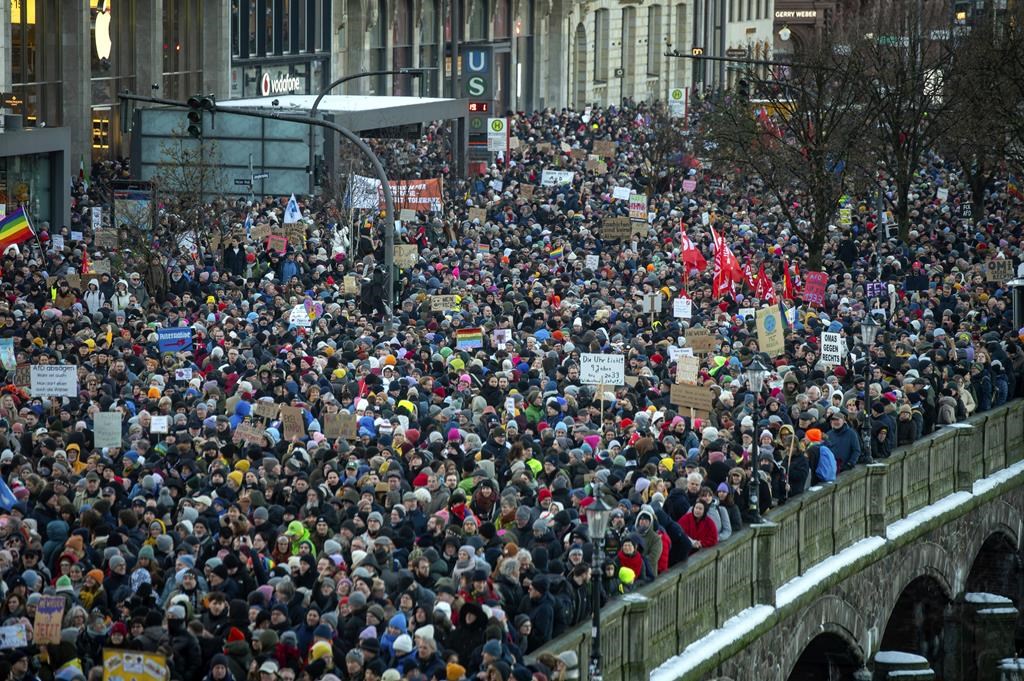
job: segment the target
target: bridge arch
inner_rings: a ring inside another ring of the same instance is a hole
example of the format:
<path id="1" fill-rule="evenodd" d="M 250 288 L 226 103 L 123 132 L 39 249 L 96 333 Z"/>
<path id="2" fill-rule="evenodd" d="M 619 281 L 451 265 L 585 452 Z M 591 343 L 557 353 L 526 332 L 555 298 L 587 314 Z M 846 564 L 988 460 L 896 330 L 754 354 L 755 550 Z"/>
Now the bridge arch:
<path id="1" fill-rule="evenodd" d="M 983 592 L 995 594 L 1009 598 L 1016 604 L 1020 604 L 1022 595 L 1022 580 L 1024 580 L 1024 563 L 1013 537 L 1007 528 L 1000 526 L 994 530 L 984 539 L 970 564 L 965 583 L 965 592 Z"/>
<path id="2" fill-rule="evenodd" d="M 898 594 L 884 623 L 879 650 L 900 651 L 924 656 L 935 670 L 941 669 L 944 660 L 946 645 L 944 626 L 946 613 L 955 599 L 949 584 L 933 571 L 928 571 L 911 580 Z"/>
<path id="3" fill-rule="evenodd" d="M 820 662 L 830 657 L 848 659 L 857 664 L 854 670 L 863 665 L 866 656 L 857 635 L 865 629 L 864 618 L 855 606 L 844 599 L 831 595 L 819 597 L 799 618 L 793 618 L 782 626 L 793 627 L 785 636 L 785 651 L 781 659 L 788 661 L 788 667 L 783 669 L 782 679 L 808 679 L 815 669 L 821 669 Z M 827 673 L 816 678 L 829 678 Z M 846 664 L 840 664 L 845 670 Z"/>
<path id="4" fill-rule="evenodd" d="M 877 616 L 875 624 L 883 634 L 899 599 L 914 581 L 923 577 L 930 577 L 941 589 L 947 600 L 953 601 L 963 589 L 958 587 L 958 564 L 941 545 L 930 542 L 920 542 L 906 547 L 900 552 L 898 563 L 889 574 L 879 599 L 879 604 L 883 609 Z M 871 655 L 879 648 L 870 651 Z"/>

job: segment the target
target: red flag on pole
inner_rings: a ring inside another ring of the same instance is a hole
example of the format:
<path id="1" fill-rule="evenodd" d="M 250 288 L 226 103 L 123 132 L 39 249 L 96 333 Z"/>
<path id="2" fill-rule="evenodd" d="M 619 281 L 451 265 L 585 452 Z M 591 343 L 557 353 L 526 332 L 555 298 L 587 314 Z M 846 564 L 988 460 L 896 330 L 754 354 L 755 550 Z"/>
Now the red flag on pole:
<path id="1" fill-rule="evenodd" d="M 690 269 L 696 269 L 702 271 L 708 266 L 706 260 L 700 251 L 689 238 L 684 229 L 681 228 L 681 257 L 682 263 Z"/>
<path id="2" fill-rule="evenodd" d="M 757 277 L 755 292 L 755 296 L 761 300 L 772 304 L 777 303 L 778 300 L 773 281 L 766 275 L 764 265 L 762 262 Z"/>

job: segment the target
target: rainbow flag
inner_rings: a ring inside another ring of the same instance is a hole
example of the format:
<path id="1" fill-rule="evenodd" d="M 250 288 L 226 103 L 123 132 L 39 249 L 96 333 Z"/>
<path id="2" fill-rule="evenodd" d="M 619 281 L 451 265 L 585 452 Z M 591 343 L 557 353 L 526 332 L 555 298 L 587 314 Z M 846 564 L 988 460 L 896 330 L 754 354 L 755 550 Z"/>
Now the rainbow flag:
<path id="1" fill-rule="evenodd" d="M 559 247 L 559 248 L 549 251 L 549 259 L 557 259 L 562 257 L 564 253 L 564 247 Z"/>
<path id="2" fill-rule="evenodd" d="M 483 347 L 483 328 L 476 327 L 456 330 L 456 345 L 457 349 L 474 349 Z"/>
<path id="3" fill-rule="evenodd" d="M 1007 190 L 1009 194 L 1020 200 L 1024 200 L 1024 192 L 1022 192 L 1018 179 L 1011 173 L 1008 178 L 1007 186 Z"/>
<path id="4" fill-rule="evenodd" d="M 27 216 L 23 208 L 19 208 L 2 220 L 0 220 L 0 252 L 11 245 L 18 244 L 33 238 L 34 234 L 32 230 Z"/>

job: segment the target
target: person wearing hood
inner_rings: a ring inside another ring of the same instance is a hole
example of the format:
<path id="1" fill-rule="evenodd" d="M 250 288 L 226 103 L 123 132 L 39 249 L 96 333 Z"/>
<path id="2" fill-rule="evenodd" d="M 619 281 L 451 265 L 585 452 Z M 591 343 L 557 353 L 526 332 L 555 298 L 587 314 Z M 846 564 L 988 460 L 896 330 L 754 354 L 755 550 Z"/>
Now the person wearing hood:
<path id="1" fill-rule="evenodd" d="M 110 297 L 110 302 L 114 312 L 124 311 L 129 306 L 130 302 L 131 294 L 128 290 L 128 282 L 124 279 L 119 279 L 116 284 L 114 292 Z"/>
<path id="2" fill-rule="evenodd" d="M 180 605 L 174 605 L 167 609 L 166 623 L 170 641 L 171 654 L 170 677 L 173 681 L 197 681 L 200 677 L 200 668 L 196 661 L 201 659 L 202 652 L 198 640 L 187 628 L 186 609 Z"/>
<path id="3" fill-rule="evenodd" d="M 642 550 L 645 559 L 650 567 L 654 577 L 658 576 L 658 566 L 660 562 L 663 550 L 662 538 L 658 531 L 658 523 L 651 505 L 644 504 L 641 508 L 635 522 L 635 531 L 640 537 L 643 545 Z"/>
<path id="4" fill-rule="evenodd" d="M 228 657 L 222 653 L 214 656 L 211 661 L 209 673 L 204 677 L 203 681 L 239 681 L 230 670 Z"/>
<path id="5" fill-rule="evenodd" d="M 695 551 L 716 546 L 719 540 L 717 528 L 714 522 L 706 513 L 707 508 L 702 500 L 698 499 L 691 510 L 680 519 L 679 524 L 690 539 Z"/>

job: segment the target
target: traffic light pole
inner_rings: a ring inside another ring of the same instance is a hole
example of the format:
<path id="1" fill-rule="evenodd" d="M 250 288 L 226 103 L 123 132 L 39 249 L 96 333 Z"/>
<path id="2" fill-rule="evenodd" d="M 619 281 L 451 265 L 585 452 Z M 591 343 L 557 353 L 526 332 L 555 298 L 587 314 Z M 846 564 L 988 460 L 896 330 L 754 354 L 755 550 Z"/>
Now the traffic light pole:
<path id="1" fill-rule="evenodd" d="M 317 118 L 280 113 L 223 107 L 214 103 L 204 109 L 213 113 L 221 113 L 290 122 L 326 128 L 334 131 L 352 142 L 370 161 L 377 178 L 381 182 L 385 200 L 385 243 L 384 264 L 386 272 L 385 298 L 387 305 L 386 315 L 394 309 L 394 236 L 396 216 L 393 197 L 388 178 L 380 160 L 372 150 L 360 137 L 350 130 L 332 122 Z M 128 92 L 122 92 L 117 96 L 122 100 L 143 102 L 178 108 L 189 108 L 187 102 L 132 94 Z"/>

